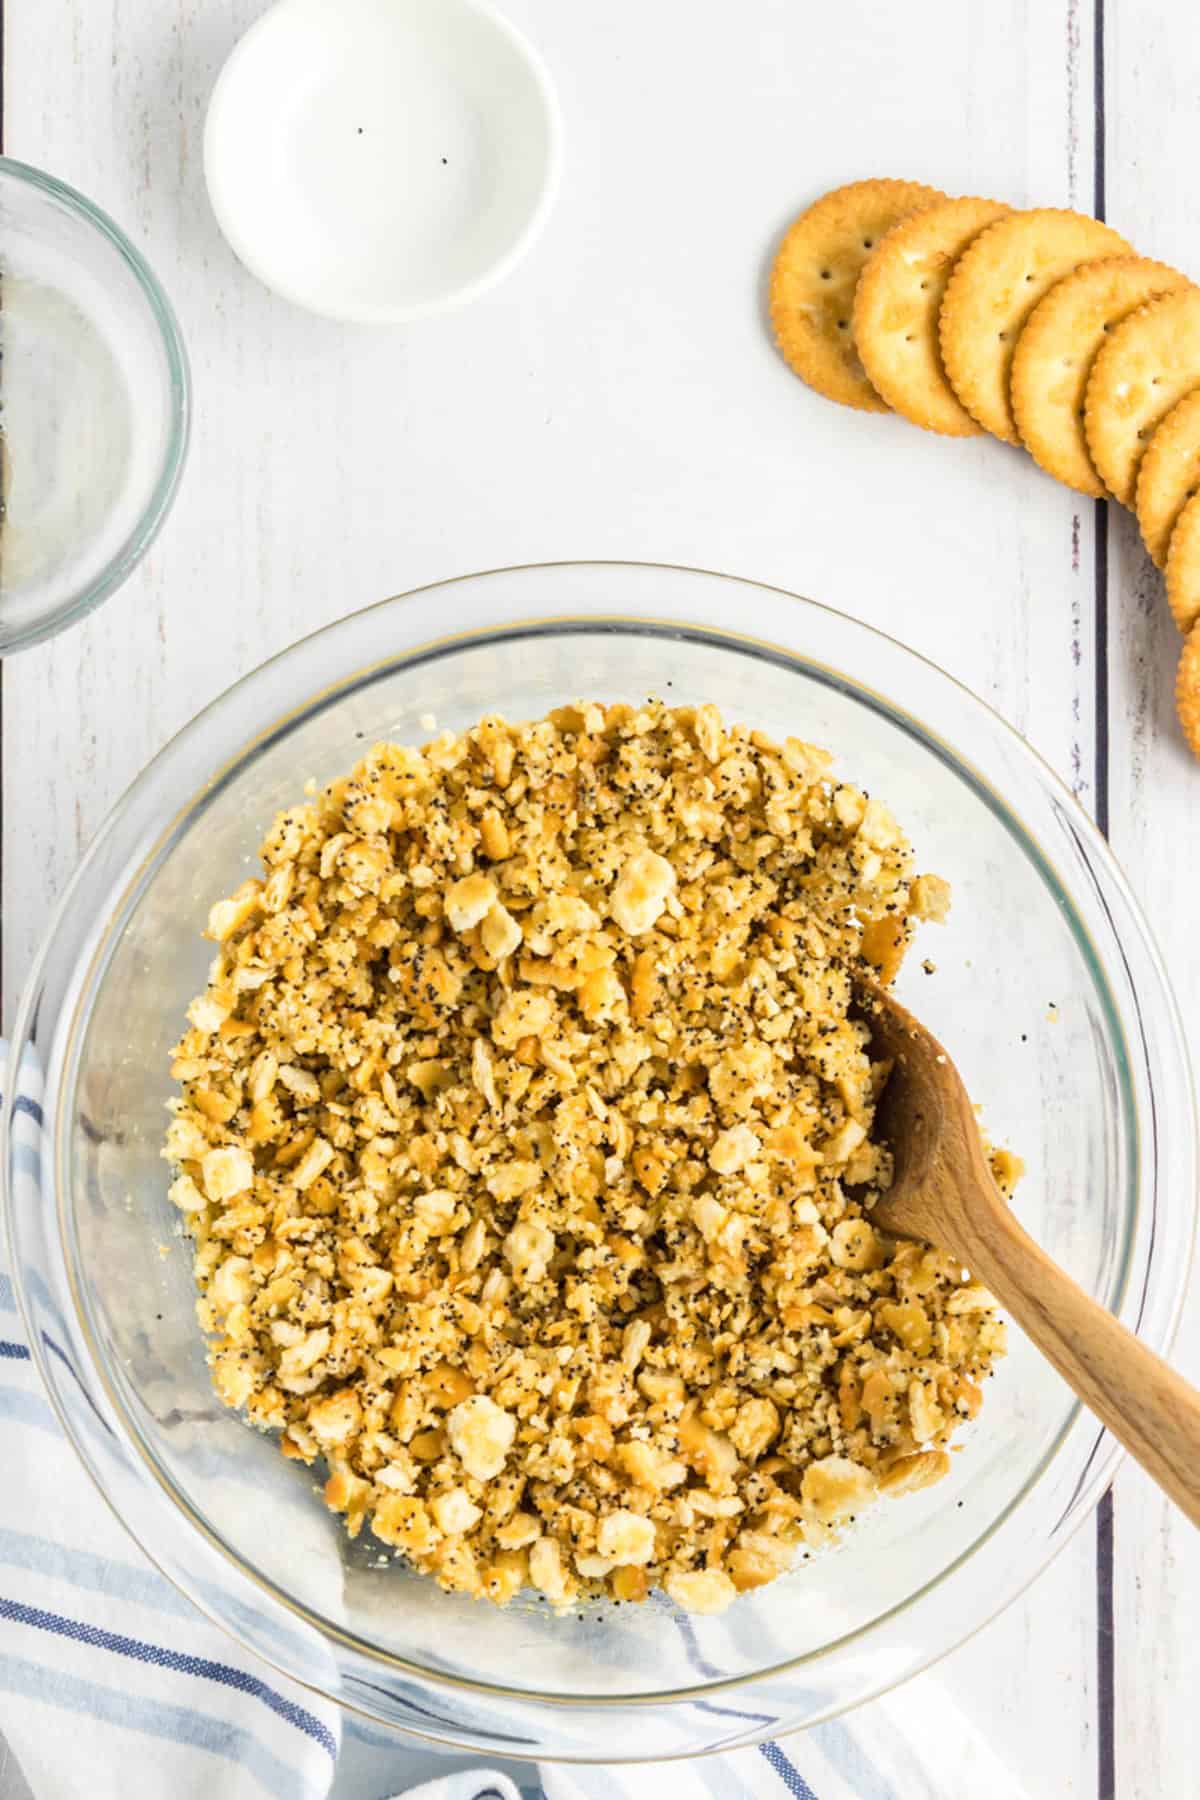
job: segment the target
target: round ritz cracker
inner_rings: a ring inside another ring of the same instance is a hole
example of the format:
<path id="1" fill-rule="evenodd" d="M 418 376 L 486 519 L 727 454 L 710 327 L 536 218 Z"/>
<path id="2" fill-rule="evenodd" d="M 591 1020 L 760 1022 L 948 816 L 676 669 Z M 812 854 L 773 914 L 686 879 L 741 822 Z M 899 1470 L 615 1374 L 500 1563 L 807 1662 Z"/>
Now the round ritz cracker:
<path id="1" fill-rule="evenodd" d="M 1114 230 L 1093 218 L 1064 209 L 1040 208 L 1010 213 L 980 233 L 958 261 L 948 283 L 939 322 L 942 357 L 948 377 L 962 404 L 986 429 L 1007 442 L 1020 443 L 1008 392 L 1012 359 L 1023 325 L 1048 289 L 1083 262 L 1099 258 L 1132 254 L 1130 247 Z"/>
<path id="2" fill-rule="evenodd" d="M 1200 624 L 1194 625 L 1184 644 L 1177 673 L 1176 698 L 1179 717 L 1185 739 L 1195 755 L 1200 758 Z"/>
<path id="3" fill-rule="evenodd" d="M 1165 581 L 1167 600 L 1176 623 L 1185 636 L 1192 632 L 1200 617 L 1200 495 L 1196 495 L 1183 505 L 1171 536 L 1165 567 Z"/>
<path id="4" fill-rule="evenodd" d="M 889 411 L 866 376 L 855 347 L 852 323 L 854 292 L 862 266 L 885 234 L 906 216 L 945 197 L 940 191 L 915 182 L 887 179 L 858 181 L 825 194 L 795 220 L 783 238 L 769 280 L 769 312 L 778 347 L 793 371 L 818 392 L 845 405 L 869 411 Z"/>
<path id="5" fill-rule="evenodd" d="M 1148 442 L 1139 465 L 1135 501 L 1139 527 L 1148 552 L 1159 569 L 1165 567 L 1173 530 L 1186 503 L 1200 488 L 1200 389 L 1186 395 L 1167 413 Z"/>
<path id="6" fill-rule="evenodd" d="M 1200 386 L 1200 289 L 1189 287 L 1144 303 L 1115 328 L 1096 356 L 1088 380 L 1085 399 L 1085 430 L 1090 454 L 1096 470 L 1112 494 L 1127 507 L 1133 504 L 1140 459 L 1157 426 L 1185 394 Z"/>
<path id="7" fill-rule="evenodd" d="M 951 436 L 977 435 L 981 428 L 959 402 L 945 375 L 938 342 L 938 316 L 950 271 L 965 248 L 982 229 L 1011 210 L 1005 203 L 965 196 L 936 203 L 894 226 L 870 255 L 859 278 L 854 297 L 851 334 L 869 381 L 891 408 L 921 428 Z"/>
<path id="8" fill-rule="evenodd" d="M 1190 285 L 1187 278 L 1165 264 L 1136 256 L 1105 258 L 1085 263 L 1055 284 L 1033 310 L 1017 342 L 1012 361 L 1010 397 L 1014 419 L 1022 442 L 1043 470 L 1075 490 L 1099 498 L 1106 494 L 1088 453 L 1083 421 L 1085 392 L 1090 366 L 1111 328 L 1152 297 Z"/>

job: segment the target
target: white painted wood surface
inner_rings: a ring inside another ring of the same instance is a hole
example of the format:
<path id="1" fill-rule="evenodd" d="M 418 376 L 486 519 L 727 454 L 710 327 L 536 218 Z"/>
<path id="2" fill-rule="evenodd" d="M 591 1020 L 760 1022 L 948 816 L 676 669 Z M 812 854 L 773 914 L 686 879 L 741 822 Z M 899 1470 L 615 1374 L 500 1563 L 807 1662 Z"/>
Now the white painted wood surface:
<path id="1" fill-rule="evenodd" d="M 822 189 L 863 174 L 904 174 L 958 191 L 1093 210 L 1095 156 L 1103 151 L 1110 218 L 1148 251 L 1200 272 L 1195 182 L 1200 23 L 1188 1 L 1050 0 L 902 7 L 857 0 L 818 10 L 789 0 L 503 1 L 554 69 L 566 119 L 566 180 L 544 239 L 508 283 L 468 311 L 400 330 L 350 330 L 311 319 L 272 297 L 239 267 L 217 233 L 204 197 L 200 153 L 204 101 L 221 60 L 262 1 L 5 0 L 5 149 L 75 182 L 114 214 L 145 250 L 176 304 L 192 356 L 197 411 L 191 461 L 172 520 L 142 570 L 91 622 L 3 668 L 3 978 L 8 1017 L 51 902 L 105 811 L 164 740 L 235 677 L 300 635 L 376 598 L 452 572 L 557 556 L 642 556 L 728 569 L 819 597 L 903 637 L 999 707 L 1110 824 L 1196 1016 L 1200 983 L 1200 773 L 1177 745 L 1170 700 L 1176 638 L 1127 520 L 1109 521 L 1107 634 L 1097 634 L 1095 512 L 996 442 L 951 443 L 827 405 L 794 382 L 770 347 L 761 319 L 761 274 L 781 224 Z M 1200 1547 L 1137 1474 L 1124 1474 L 1115 1501 L 1116 1720 L 1106 1720 L 1097 1653 L 1097 1535 L 1089 1525 L 1026 1597 L 944 1665 L 942 1676 L 1037 1800 L 1116 1793 L 1123 1800 L 1184 1800 L 1196 1791 Z M 1095 137 L 1096 8 L 1103 4 L 1108 134 Z M 936 1793 L 969 1794 L 971 1772 L 938 1766 Z M 1200 1326 L 1193 1320 L 1181 1360 L 1200 1377 Z M 1097 696 L 1109 697 L 1097 757 Z M 1116 1786 L 1103 1743 L 1112 1726 Z"/>
<path id="2" fill-rule="evenodd" d="M 1200 784 L 1167 721 L 1163 695 L 1172 686 L 1179 639 L 1162 605 L 1161 586 L 1147 567 L 1131 521 L 1115 508 L 1111 526 L 1110 780 L 1112 841 L 1130 873 L 1172 970 L 1190 1036 L 1193 1070 L 1200 1070 Z M 1195 1792 L 1200 1784 L 1200 1716 L 1194 1700 L 1200 1689 L 1200 1537 L 1163 1500 L 1139 1469 L 1127 1468 L 1115 1483 L 1115 1642 L 1118 1667 L 1115 1751 L 1118 1768 L 1127 1772 L 1120 1800 L 1156 1800 L 1159 1795 Z M 1200 131 L 1200 22 L 1190 8 L 1175 12 L 1158 4 L 1119 6 L 1106 41 L 1109 217 L 1123 221 L 1150 252 L 1200 274 L 1200 216 L 1182 171 L 1195 163 Z M 1193 1382 L 1200 1383 L 1200 1315 L 1195 1278 L 1174 1360 Z"/>

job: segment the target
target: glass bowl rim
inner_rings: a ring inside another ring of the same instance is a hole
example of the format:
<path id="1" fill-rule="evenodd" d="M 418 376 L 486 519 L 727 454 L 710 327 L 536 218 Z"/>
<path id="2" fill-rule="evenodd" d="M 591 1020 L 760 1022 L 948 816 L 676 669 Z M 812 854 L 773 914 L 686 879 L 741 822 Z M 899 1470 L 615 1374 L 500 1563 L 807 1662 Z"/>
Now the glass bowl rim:
<path id="1" fill-rule="evenodd" d="M 106 211 L 69 184 L 35 166 L 0 153 L 0 186 L 7 177 L 58 203 L 110 243 L 133 274 L 147 302 L 166 357 L 170 394 L 170 425 L 166 452 L 148 500 L 130 534 L 84 590 L 61 602 L 23 628 L 0 635 L 0 654 L 12 654 L 42 642 L 79 621 L 97 608 L 121 586 L 154 542 L 174 502 L 188 453 L 193 408 L 190 364 L 176 314 L 163 288 L 144 256 Z"/>
<path id="2" fill-rule="evenodd" d="M 1128 1048 L 1101 960 L 1094 954 L 1089 931 L 1039 844 L 989 782 L 978 774 L 967 759 L 906 710 L 858 680 L 793 648 L 742 632 L 652 615 L 596 611 L 503 621 L 481 628 L 424 639 L 338 676 L 246 738 L 181 805 L 160 809 L 152 847 L 140 850 L 132 870 L 121 878 L 119 900 L 105 921 L 99 942 L 90 953 L 81 995 L 90 1000 L 107 965 L 111 948 L 140 898 L 147 880 L 169 855 L 180 835 L 199 820 L 210 798 L 265 747 L 294 726 L 385 675 L 484 643 L 590 630 L 685 638 L 756 657 L 766 655 L 801 672 L 836 677 L 830 684 L 886 714 L 953 769 L 999 815 L 1069 916 L 1070 929 L 1099 992 L 1124 1074 L 1121 1098 L 1133 1141 L 1129 1164 L 1134 1190 L 1115 1304 L 1119 1304 L 1128 1279 L 1130 1250 L 1141 1199 L 1137 1177 L 1138 1101 L 1128 1077 Z M 189 744 L 238 696 L 317 642 L 351 630 L 364 619 L 422 597 L 492 577 L 575 569 L 620 569 L 709 578 L 768 593 L 830 619 L 849 632 L 884 644 L 902 660 L 912 660 L 966 701 L 968 710 L 984 717 L 1018 753 L 1042 787 L 1066 803 L 1088 847 L 1090 872 L 1101 872 L 1123 897 L 1158 980 L 1163 1022 L 1170 1028 L 1187 1078 L 1187 1051 L 1177 1004 L 1154 939 L 1110 847 L 1050 766 L 993 708 L 932 661 L 887 634 L 844 613 L 771 584 L 685 565 L 615 559 L 562 560 L 514 565 L 447 578 L 384 599 L 303 636 L 231 685 L 178 732 L 137 777 L 105 820 L 60 903 L 26 989 L 13 1042 L 19 1054 L 28 1036 L 29 1014 L 59 921 L 67 915 L 101 845 L 121 824 L 129 804 L 148 783 L 151 772 Z M 97 1345 L 88 1302 L 78 1283 L 72 1236 L 63 1226 L 71 1185 L 57 1181 L 58 1248 L 63 1254 L 76 1317 L 90 1354 L 91 1367 L 122 1426 L 124 1437 L 173 1507 L 245 1579 L 327 1642 L 339 1644 L 375 1664 L 438 1686 L 531 1703 L 605 1710 L 685 1701 L 779 1677 L 867 1638 L 943 1586 L 1010 1520 L 1088 1417 L 1078 1402 L 1070 1406 L 1054 1442 L 1014 1498 L 949 1565 L 885 1612 L 819 1648 L 754 1671 L 655 1693 L 587 1695 L 536 1692 L 434 1670 L 364 1640 L 286 1593 L 233 1550 L 175 1486 L 126 1410 Z M 919 1651 L 903 1679 L 977 1631 L 1033 1581 L 1092 1510 L 1124 1453 L 1093 1419 L 1091 1449 L 1081 1460 L 1075 1495 L 1087 1494 L 1069 1531 L 1041 1545 L 998 1601 L 949 1644 Z M 1180 1258 L 1160 1336 L 1162 1349 L 1168 1348 L 1183 1308 L 1198 1210 L 1193 1196 L 1186 1254 Z M 246 1639 L 197 1597 L 173 1567 L 146 1551 L 174 1584 L 241 1643 Z M 104 1487 L 55 1401 L 55 1406 L 74 1448 L 103 1496 Z M 78 1040 L 81 1008 L 77 998 L 67 1035 Z M 1192 1102 L 1190 1139 L 1195 1147 L 1195 1100 L 1190 1081 L 1184 1081 Z M 15 1252 L 15 1218 L 8 1206 L 14 1273 L 19 1267 Z M 5 1095 L 4 1120 L 7 1127 L 16 1093 Z M 297 1681 L 326 1693 L 289 1668 L 283 1670 Z M 1140 1015 L 1142 1007 L 1132 982 L 1129 990 Z M 61 1173 L 62 1145 L 55 1153 L 55 1168 Z M 1124 947 L 1110 919 L 1116 946 Z M 337 1693 L 338 1704 L 356 1705 Z M 251 1653 L 264 1656 L 256 1643 Z M 73 1068 L 73 1052 L 64 1063 Z"/>

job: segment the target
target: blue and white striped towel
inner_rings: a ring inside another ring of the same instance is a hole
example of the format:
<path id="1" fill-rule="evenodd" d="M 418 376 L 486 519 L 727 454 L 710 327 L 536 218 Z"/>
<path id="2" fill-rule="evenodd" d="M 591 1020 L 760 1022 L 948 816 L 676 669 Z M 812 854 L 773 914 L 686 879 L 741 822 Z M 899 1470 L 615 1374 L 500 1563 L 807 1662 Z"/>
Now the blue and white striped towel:
<path id="1" fill-rule="evenodd" d="M 969 1791 L 975 1800 L 1021 1800 L 1019 1787 L 933 1676 L 906 1685 L 901 1699 L 880 1701 L 788 1741 L 662 1768 L 512 1765 L 508 1773 L 484 1769 L 359 1722 L 244 1653 L 155 1570 L 100 1500 L 57 1423 L 30 1358 L 9 1274 L 0 1262 L 0 1728 L 36 1800 L 306 1800 L 341 1794 L 376 1800 L 402 1792 L 411 1800 L 661 1800 L 664 1787 L 677 1800 L 945 1800 Z M 41 1111 L 35 1092 L 20 1095 L 14 1128 L 21 1156 L 32 1168 L 40 1152 Z"/>

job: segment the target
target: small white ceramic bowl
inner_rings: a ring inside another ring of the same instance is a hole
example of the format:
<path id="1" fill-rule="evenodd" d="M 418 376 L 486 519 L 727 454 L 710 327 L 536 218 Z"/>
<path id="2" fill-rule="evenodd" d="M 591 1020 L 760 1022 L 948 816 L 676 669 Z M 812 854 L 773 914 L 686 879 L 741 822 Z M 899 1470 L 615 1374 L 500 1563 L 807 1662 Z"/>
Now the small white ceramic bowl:
<path id="1" fill-rule="evenodd" d="M 209 194 L 218 222 L 236 254 L 270 288 L 310 311 L 349 322 L 400 322 L 465 302 L 500 280 L 529 248 L 547 216 L 558 177 L 561 129 L 550 75 L 533 47 L 482 0 L 280 0 L 240 39 L 216 82 L 206 120 L 204 155 Z"/>

